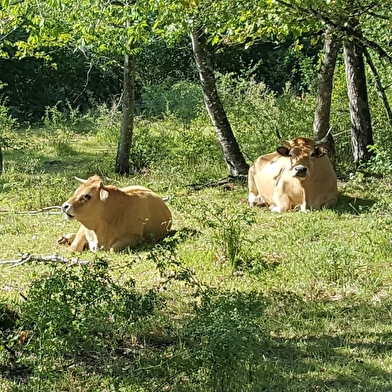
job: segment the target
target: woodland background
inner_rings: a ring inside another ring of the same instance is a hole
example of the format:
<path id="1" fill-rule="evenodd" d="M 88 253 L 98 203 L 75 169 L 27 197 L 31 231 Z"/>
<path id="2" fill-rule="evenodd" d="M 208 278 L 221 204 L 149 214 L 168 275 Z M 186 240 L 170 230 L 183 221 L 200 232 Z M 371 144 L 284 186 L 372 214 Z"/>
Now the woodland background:
<path id="1" fill-rule="evenodd" d="M 316 97 L 313 132 L 316 139 L 321 139 L 334 124 L 330 121 L 334 76 L 339 53 L 343 54 L 351 127 L 351 142 L 355 168 L 367 162 L 374 154 L 374 135 L 368 94 L 369 74 L 382 101 L 387 122 L 391 125 L 392 116 L 387 93 L 390 83 L 387 69 L 392 63 L 390 52 L 390 11 L 388 3 L 368 0 L 303 2 L 287 1 L 241 2 L 229 3 L 150 1 L 57 1 L 36 2 L 3 0 L 2 5 L 2 41 L 4 98 L 14 117 L 22 121 L 39 121 L 47 108 L 56 106 L 62 110 L 67 106 L 84 112 L 102 103 L 114 107 L 122 106 L 122 121 L 115 165 L 115 173 L 128 174 L 131 170 L 129 160 L 132 144 L 135 115 L 159 116 L 168 108 L 162 95 L 178 83 L 196 83 L 199 78 L 207 111 L 212 122 L 230 174 L 246 174 L 248 166 L 238 143 L 218 90 L 215 73 L 245 80 L 251 83 L 263 83 L 268 91 L 276 92 L 278 96 L 289 86 L 290 91 L 299 96 L 312 94 Z M 335 165 L 335 144 L 332 135 L 329 139 L 330 156 Z M 335 82 L 335 97 L 342 86 Z"/>

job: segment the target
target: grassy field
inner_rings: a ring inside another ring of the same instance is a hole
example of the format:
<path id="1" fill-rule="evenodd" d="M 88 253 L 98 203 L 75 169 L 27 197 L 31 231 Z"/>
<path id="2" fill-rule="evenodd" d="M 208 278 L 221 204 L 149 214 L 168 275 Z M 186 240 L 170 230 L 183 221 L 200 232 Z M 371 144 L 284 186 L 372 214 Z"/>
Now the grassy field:
<path id="1" fill-rule="evenodd" d="M 131 162 L 141 171 L 128 178 L 116 177 L 112 171 L 116 150 L 115 143 L 99 131 L 73 132 L 61 126 L 21 132 L 13 136 L 12 147 L 5 150 L 5 171 L 0 179 L 0 382 L 0 391 L 324 391 L 390 391 L 392 387 L 392 287 L 391 199 L 390 177 L 376 179 L 359 174 L 339 180 L 340 200 L 336 206 L 328 210 L 301 213 L 297 211 L 280 214 L 271 213 L 268 209 L 250 209 L 246 203 L 247 187 L 239 182 L 227 187 L 205 187 L 196 191 L 188 184 L 203 183 L 226 176 L 226 169 L 211 128 L 176 128 L 171 119 L 155 123 L 138 122 Z M 96 173 L 115 185 L 139 184 L 146 186 L 167 197 L 178 234 L 162 243 L 113 254 L 106 252 L 73 254 L 55 242 L 60 235 L 77 229 L 78 224 L 67 222 L 56 210 L 37 212 L 41 208 L 60 205 L 70 197 L 77 185 L 72 176 L 86 177 Z M 69 263 L 39 260 L 44 256 L 67 257 Z M 20 259 L 22 254 L 31 254 L 35 259 L 18 264 L 9 261 Z M 246 153 L 256 159 L 254 151 L 247 149 Z"/>

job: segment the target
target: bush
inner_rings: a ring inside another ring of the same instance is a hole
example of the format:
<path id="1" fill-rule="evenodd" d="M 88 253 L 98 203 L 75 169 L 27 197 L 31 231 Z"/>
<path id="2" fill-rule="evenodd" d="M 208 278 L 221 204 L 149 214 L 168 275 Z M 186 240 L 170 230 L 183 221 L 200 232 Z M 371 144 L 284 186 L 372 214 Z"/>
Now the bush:
<path id="1" fill-rule="evenodd" d="M 245 385 L 252 383 L 252 371 L 263 355 L 261 348 L 261 332 L 259 322 L 266 306 L 266 302 L 262 295 L 256 292 L 242 293 L 237 291 L 229 292 L 218 292 L 213 289 L 205 292 L 201 298 L 200 304 L 195 306 L 195 314 L 184 326 L 184 341 L 188 343 L 189 354 L 194 366 L 198 365 L 197 370 L 193 373 L 193 377 L 202 379 L 205 390 L 222 391 L 232 391 L 245 390 Z"/>
<path id="2" fill-rule="evenodd" d="M 77 153 L 71 146 L 71 142 L 74 141 L 76 135 L 87 134 L 92 129 L 92 119 L 85 115 L 81 115 L 78 108 L 73 108 L 69 102 L 66 102 L 66 107 L 60 110 L 59 107 L 59 103 L 52 107 L 47 107 L 45 110 L 45 114 L 42 120 L 47 138 L 51 141 L 51 146 L 54 150 L 55 154 L 60 157 L 76 155 Z"/>
<path id="3" fill-rule="evenodd" d="M 156 85 L 148 86 L 142 97 L 145 113 L 149 116 L 154 117 L 173 116 L 181 121 L 184 128 L 189 128 L 192 121 L 197 118 L 200 112 L 203 108 L 203 98 L 201 88 L 198 84 L 185 81 L 180 81 L 169 87 L 162 85 Z"/>
<path id="4" fill-rule="evenodd" d="M 243 209 L 237 207 L 233 210 L 226 205 L 222 205 L 214 202 L 202 205 L 199 203 L 193 207 L 193 214 L 196 218 L 204 227 L 214 229 L 210 239 L 216 253 L 216 257 L 220 263 L 227 263 L 231 268 L 236 269 L 243 268 L 248 259 L 248 250 L 245 246 L 251 242 L 248 236 L 250 226 L 255 222 L 255 211 L 247 207 Z"/>
<path id="5" fill-rule="evenodd" d="M 121 113 L 118 109 L 116 105 L 114 105 L 110 108 L 105 104 L 101 104 L 95 108 L 93 113 L 95 120 L 96 135 L 98 140 L 104 142 L 113 144 L 117 144 L 120 136 L 121 122 Z"/>
<path id="6" fill-rule="evenodd" d="M 367 163 L 363 165 L 364 169 L 371 172 L 371 173 L 383 176 L 391 175 L 392 171 L 392 158 L 389 150 L 380 147 L 380 146 L 376 144 L 370 147 L 369 145 L 369 150 L 374 154 Z"/>
<path id="7" fill-rule="evenodd" d="M 262 83 L 258 83 L 253 80 L 236 77 L 230 73 L 225 75 L 218 75 L 219 92 L 231 124 L 242 150 L 248 159 L 252 161 L 260 155 L 274 151 L 279 142 L 276 136 L 277 129 L 285 140 L 300 136 L 312 137 L 312 127 L 314 104 L 309 105 L 309 98 L 303 99 L 297 96 L 288 85 L 279 97 Z"/>
<path id="8" fill-rule="evenodd" d="M 130 279 L 120 286 L 110 275 L 107 262 L 101 259 L 97 259 L 92 266 L 83 266 L 79 268 L 61 267 L 53 267 L 51 271 L 33 282 L 27 296 L 27 301 L 22 304 L 20 314 L 19 325 L 30 334 L 29 344 L 23 346 L 23 351 L 26 355 L 38 358 L 38 372 L 42 371 L 56 364 L 56 358 L 61 356 L 69 359 L 87 356 L 93 353 L 100 353 L 104 355 L 117 347 L 119 343 L 128 338 L 137 331 L 136 327 L 137 323 L 151 315 L 158 303 L 158 297 L 154 291 L 139 292 L 134 289 L 134 281 Z"/>
<path id="9" fill-rule="evenodd" d="M 0 102 L 0 147 L 6 148 L 10 148 L 14 146 L 15 142 L 17 139 L 14 133 L 18 126 L 17 120 L 13 118 L 9 115 L 9 110 L 4 104 Z M 0 172 L 1 174 L 1 167 Z"/>

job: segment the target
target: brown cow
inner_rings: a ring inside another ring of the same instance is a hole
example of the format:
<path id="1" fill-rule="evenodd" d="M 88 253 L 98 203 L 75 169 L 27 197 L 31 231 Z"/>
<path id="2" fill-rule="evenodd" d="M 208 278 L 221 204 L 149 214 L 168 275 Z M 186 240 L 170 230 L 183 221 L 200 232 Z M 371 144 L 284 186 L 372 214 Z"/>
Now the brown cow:
<path id="1" fill-rule="evenodd" d="M 331 163 L 326 153 L 326 137 L 320 141 L 315 141 L 309 138 L 299 137 L 289 141 L 281 140 L 282 146 L 278 147 L 277 151 L 266 155 L 260 156 L 249 169 L 248 177 L 249 193 L 248 200 L 250 205 L 268 205 L 275 212 L 282 212 L 298 207 L 304 212 L 310 209 L 318 209 L 335 204 L 338 198 L 337 179 Z"/>
<path id="2" fill-rule="evenodd" d="M 100 249 L 114 251 L 137 245 L 146 240 L 159 240 L 163 238 L 169 233 L 172 222 L 172 216 L 170 210 L 162 199 L 150 189 L 140 186 L 129 186 L 122 189 L 112 185 L 104 185 L 101 179 L 97 174 L 86 180 L 77 179 L 84 183 L 77 189 L 72 197 L 62 205 L 62 210 L 68 219 L 75 219 L 81 223 L 78 233 L 70 233 L 63 236 L 58 240 L 59 243 L 69 245 L 73 251 L 81 251 L 85 249 L 89 249 L 95 252 Z"/>

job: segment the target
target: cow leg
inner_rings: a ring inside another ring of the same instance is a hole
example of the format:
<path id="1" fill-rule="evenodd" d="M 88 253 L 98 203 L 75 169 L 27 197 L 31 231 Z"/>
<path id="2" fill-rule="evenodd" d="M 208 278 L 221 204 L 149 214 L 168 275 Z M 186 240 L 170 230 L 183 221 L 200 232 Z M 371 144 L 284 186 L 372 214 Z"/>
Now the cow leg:
<path id="1" fill-rule="evenodd" d="M 110 251 L 116 251 L 121 250 L 128 247 L 133 247 L 141 243 L 143 239 L 143 235 L 131 235 L 119 239 L 111 246 Z"/>
<path id="2" fill-rule="evenodd" d="M 96 233 L 92 230 L 85 229 L 85 237 L 88 244 L 89 249 L 94 252 L 96 252 L 99 250 L 98 239 Z"/>
<path id="3" fill-rule="evenodd" d="M 259 195 L 256 196 L 253 192 L 250 192 L 248 198 L 248 202 L 250 206 L 250 207 L 257 206 L 265 206 L 266 204 L 263 198 Z"/>
<path id="4" fill-rule="evenodd" d="M 265 205 L 265 203 L 258 190 L 254 177 L 254 168 L 255 167 L 251 166 L 248 172 L 248 190 L 249 188 L 248 202 L 251 207 Z"/>
<path id="5" fill-rule="evenodd" d="M 71 244 L 70 247 L 72 251 L 83 251 L 88 246 L 88 242 L 85 235 L 85 230 L 86 230 L 84 226 L 81 226 L 76 234 L 74 239 Z"/>
<path id="6" fill-rule="evenodd" d="M 69 233 L 64 235 L 59 238 L 58 238 L 57 242 L 62 245 L 65 245 L 70 246 L 73 241 L 74 241 L 76 234 L 77 233 Z"/>
<path id="7" fill-rule="evenodd" d="M 271 211 L 274 212 L 283 212 L 289 210 L 291 207 L 291 203 L 290 199 L 287 195 L 281 194 L 283 195 L 277 196 L 275 194 L 273 199 L 275 203 L 275 205 L 271 207 Z"/>
<path id="8" fill-rule="evenodd" d="M 327 207 L 335 205 L 337 203 L 338 197 L 333 197 L 329 199 L 324 202 L 321 206 L 323 208 L 327 208 Z"/>
<path id="9" fill-rule="evenodd" d="M 308 212 L 307 207 L 306 209 L 307 205 L 306 200 L 304 200 L 302 204 L 300 206 L 300 211 L 303 212 Z"/>

